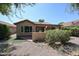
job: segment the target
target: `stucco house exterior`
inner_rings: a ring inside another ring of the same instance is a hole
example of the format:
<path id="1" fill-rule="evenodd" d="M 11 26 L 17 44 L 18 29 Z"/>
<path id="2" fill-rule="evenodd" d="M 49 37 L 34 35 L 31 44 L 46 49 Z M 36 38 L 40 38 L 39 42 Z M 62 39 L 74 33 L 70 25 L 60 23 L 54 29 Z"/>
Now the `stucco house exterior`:
<path id="1" fill-rule="evenodd" d="M 25 19 L 25 20 L 19 22 L 13 23 L 16 25 L 16 29 L 17 37 L 26 37 L 28 39 L 32 39 L 32 33 L 35 32 L 45 32 L 43 31 L 48 30 L 57 28 L 61 27 L 59 25 L 51 24 L 47 22 L 33 22 L 29 20 Z M 37 33 L 37 35 L 38 35 L 38 34 Z"/>

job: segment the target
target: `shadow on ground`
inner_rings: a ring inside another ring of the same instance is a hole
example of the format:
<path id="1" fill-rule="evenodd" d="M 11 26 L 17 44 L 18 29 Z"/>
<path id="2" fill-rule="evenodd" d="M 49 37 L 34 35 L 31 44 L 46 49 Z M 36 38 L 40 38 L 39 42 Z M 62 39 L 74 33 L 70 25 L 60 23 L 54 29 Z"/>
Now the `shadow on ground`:
<path id="1" fill-rule="evenodd" d="M 16 48 L 12 45 L 8 43 L 4 42 L 5 43 L 0 43 L 0 56 L 7 56 L 11 55 L 10 52 L 14 50 L 16 50 Z"/>
<path id="2" fill-rule="evenodd" d="M 58 50 L 62 52 L 62 54 L 67 55 L 75 56 L 79 56 L 79 45 L 78 45 L 74 43 L 69 42 L 67 43 L 66 44 L 59 47 Z"/>

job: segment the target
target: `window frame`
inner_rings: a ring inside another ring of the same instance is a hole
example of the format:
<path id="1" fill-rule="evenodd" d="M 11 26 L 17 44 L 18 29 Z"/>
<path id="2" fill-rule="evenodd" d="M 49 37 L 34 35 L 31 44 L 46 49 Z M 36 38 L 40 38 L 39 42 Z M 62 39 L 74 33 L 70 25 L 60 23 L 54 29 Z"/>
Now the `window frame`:
<path id="1" fill-rule="evenodd" d="M 23 28 L 25 27 L 21 26 L 21 32 L 24 32 L 24 29 Z"/>
<path id="2" fill-rule="evenodd" d="M 32 32 L 32 26 L 24 26 L 24 32 Z"/>

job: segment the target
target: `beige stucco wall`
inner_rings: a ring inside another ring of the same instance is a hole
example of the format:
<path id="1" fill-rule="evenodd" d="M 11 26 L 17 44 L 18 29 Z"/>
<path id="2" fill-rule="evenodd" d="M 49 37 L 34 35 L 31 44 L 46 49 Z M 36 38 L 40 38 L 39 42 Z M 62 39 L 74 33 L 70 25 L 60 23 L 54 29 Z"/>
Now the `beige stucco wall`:
<path id="1" fill-rule="evenodd" d="M 33 32 L 32 35 L 32 40 L 34 41 L 38 40 L 36 41 L 43 41 L 45 38 L 45 32 Z"/>
<path id="2" fill-rule="evenodd" d="M 16 31 L 18 36 L 27 35 L 31 35 L 33 33 L 29 32 L 30 33 L 25 32 L 21 32 L 21 26 L 32 26 L 32 32 L 33 32 L 37 31 L 35 29 L 35 25 L 33 23 L 26 21 L 19 23 L 16 25 Z"/>
<path id="3" fill-rule="evenodd" d="M 9 27 L 10 33 L 12 34 L 16 33 L 16 28 Z"/>

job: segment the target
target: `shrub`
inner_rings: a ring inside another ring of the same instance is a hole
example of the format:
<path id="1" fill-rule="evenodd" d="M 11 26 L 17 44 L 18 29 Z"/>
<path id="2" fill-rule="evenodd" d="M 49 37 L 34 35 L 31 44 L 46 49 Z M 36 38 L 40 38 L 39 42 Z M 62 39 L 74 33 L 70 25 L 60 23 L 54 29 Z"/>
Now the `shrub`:
<path id="1" fill-rule="evenodd" d="M 8 40 L 10 35 L 9 34 L 9 28 L 5 25 L 0 24 L 0 40 Z"/>
<path id="2" fill-rule="evenodd" d="M 52 44 L 56 44 L 54 43 L 59 42 L 63 44 L 64 44 L 68 41 L 70 40 L 70 31 L 66 30 L 49 30 L 47 31 L 46 32 L 46 39 L 45 39 L 47 43 Z"/>
<path id="3" fill-rule="evenodd" d="M 71 33 L 72 35 L 70 36 L 74 36 L 79 37 L 79 30 L 71 30 L 72 32 Z"/>
<path id="4" fill-rule="evenodd" d="M 72 26 L 68 27 L 65 27 L 62 29 L 66 30 L 70 30 L 71 32 L 71 36 L 74 36 L 79 37 L 79 26 Z"/>

